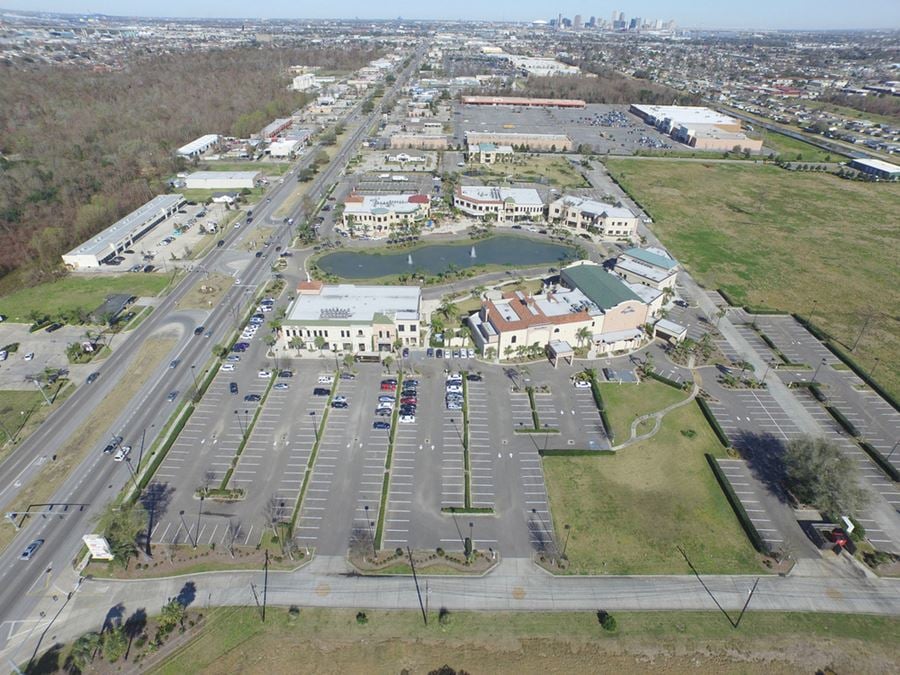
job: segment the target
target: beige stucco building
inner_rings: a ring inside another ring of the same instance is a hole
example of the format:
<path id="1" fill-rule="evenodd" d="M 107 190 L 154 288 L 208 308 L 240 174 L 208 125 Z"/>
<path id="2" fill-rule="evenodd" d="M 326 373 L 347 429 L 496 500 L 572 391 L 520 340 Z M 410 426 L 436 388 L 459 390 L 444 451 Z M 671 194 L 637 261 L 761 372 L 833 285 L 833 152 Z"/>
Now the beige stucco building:
<path id="1" fill-rule="evenodd" d="M 633 248 L 624 251 L 615 262 L 615 272 L 624 279 L 629 282 L 646 286 L 659 290 L 670 288 L 674 289 L 679 268 L 679 263 L 661 248 L 649 247 L 645 249 Z"/>
<path id="2" fill-rule="evenodd" d="M 305 281 L 298 285 L 296 297 L 282 322 L 277 341 L 278 348 L 289 352 L 299 349 L 314 351 L 319 349 L 344 353 L 391 352 L 397 345 L 415 347 L 420 345 L 421 307 L 420 288 L 412 286 L 383 286 L 346 284 L 329 285 L 319 281 Z"/>
<path id="3" fill-rule="evenodd" d="M 427 195 L 417 194 L 406 194 L 367 196 L 352 194 L 345 199 L 342 220 L 343 227 L 354 236 L 367 236 L 375 238 L 387 237 L 394 230 L 407 226 L 424 224 L 430 213 L 430 200 Z"/>
<path id="4" fill-rule="evenodd" d="M 535 220 L 543 217 L 544 205 L 538 192 L 530 188 L 505 188 L 481 186 L 458 186 L 454 193 L 453 206 L 472 217 L 483 218 L 493 214 L 498 222 L 509 222 L 519 220 Z"/>
<path id="5" fill-rule="evenodd" d="M 470 147 L 484 143 L 492 143 L 498 145 L 507 145 L 527 151 L 536 152 L 569 152 L 573 146 L 571 139 L 563 134 L 534 134 L 515 132 L 488 132 L 466 131 L 465 135 L 466 145 Z"/>
<path id="6" fill-rule="evenodd" d="M 599 239 L 632 240 L 636 237 L 639 218 L 629 209 L 575 196 L 566 195 L 550 203 L 548 210 L 548 220 L 567 226 L 578 234 L 585 232 Z"/>

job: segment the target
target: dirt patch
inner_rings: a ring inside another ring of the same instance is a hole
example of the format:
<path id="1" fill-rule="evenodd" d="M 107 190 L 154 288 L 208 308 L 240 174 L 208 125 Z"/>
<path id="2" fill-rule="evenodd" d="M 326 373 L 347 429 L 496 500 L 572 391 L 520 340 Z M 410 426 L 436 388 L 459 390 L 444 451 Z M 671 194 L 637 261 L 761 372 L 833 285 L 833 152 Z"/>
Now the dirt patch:
<path id="1" fill-rule="evenodd" d="M 178 302 L 178 306 L 183 309 L 209 309 L 219 303 L 226 292 L 230 289 L 234 282 L 232 277 L 219 274 L 209 274 L 195 284 L 187 294 Z"/>
<path id="2" fill-rule="evenodd" d="M 151 374 L 158 372 L 160 363 L 177 343 L 176 338 L 162 337 L 150 337 L 145 341 L 116 386 L 94 410 L 92 414 L 83 422 L 56 453 L 56 459 L 48 461 L 28 485 L 24 486 L 15 499 L 3 506 L 3 511 L 25 511 L 29 505 L 48 502 L 70 474 L 87 456 L 89 452 L 94 452 L 107 431 L 110 420 L 114 420 L 121 410 L 123 403 L 131 400 L 145 383 Z M 0 550 L 4 550 L 14 538 L 16 533 L 12 525 L 5 521 L 0 531 Z"/>

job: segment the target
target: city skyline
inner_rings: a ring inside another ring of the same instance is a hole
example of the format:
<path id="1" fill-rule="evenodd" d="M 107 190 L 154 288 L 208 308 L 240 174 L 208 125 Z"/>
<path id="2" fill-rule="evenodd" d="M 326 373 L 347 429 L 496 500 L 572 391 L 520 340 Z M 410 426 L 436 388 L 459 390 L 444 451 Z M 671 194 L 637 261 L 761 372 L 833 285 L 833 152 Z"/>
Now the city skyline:
<path id="1" fill-rule="evenodd" d="M 1 5 L 4 11 L 28 11 L 119 16 L 188 18 L 305 19 L 340 19 L 387 20 L 401 17 L 407 20 L 475 20 L 525 22 L 554 19 L 558 14 L 570 19 L 579 14 L 586 25 L 591 16 L 608 22 L 613 12 L 624 12 L 627 21 L 638 16 L 645 21 L 674 21 L 679 28 L 767 30 L 892 30 L 900 28 L 900 4 L 879 2 L 857 6 L 852 13 L 846 13 L 846 3 L 830 0 L 818 3 L 814 9 L 802 0 L 763 0 L 746 7 L 723 6 L 717 3 L 699 3 L 675 9 L 668 3 L 655 0 L 644 0 L 639 2 L 605 3 L 599 7 L 590 3 L 562 4 L 552 8 L 547 3 L 499 0 L 488 5 L 464 0 L 449 7 L 427 7 L 409 0 L 396 0 L 378 5 L 376 15 L 371 4 L 356 0 L 341 2 L 339 11 L 332 5 L 323 6 L 318 10 L 305 7 L 298 13 L 296 5 L 285 0 L 269 0 L 254 4 L 254 13 L 249 15 L 246 3 L 229 0 L 214 2 L 207 0 L 190 0 L 176 3 L 171 0 L 129 2 L 127 10 L 114 0 L 40 0 L 39 4 L 27 0 L 8 0 Z"/>

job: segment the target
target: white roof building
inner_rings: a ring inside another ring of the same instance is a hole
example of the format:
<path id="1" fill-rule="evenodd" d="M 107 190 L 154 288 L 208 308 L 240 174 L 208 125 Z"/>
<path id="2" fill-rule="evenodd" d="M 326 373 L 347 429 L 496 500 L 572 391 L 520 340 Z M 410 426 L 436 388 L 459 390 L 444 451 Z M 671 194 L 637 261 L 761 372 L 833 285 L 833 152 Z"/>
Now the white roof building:
<path id="1" fill-rule="evenodd" d="M 117 254 L 126 249 L 142 236 L 175 212 L 185 201 L 182 194 L 173 194 L 158 196 L 105 229 L 86 242 L 62 256 L 63 262 L 74 268 L 97 268 L 104 260 Z"/>
<path id="2" fill-rule="evenodd" d="M 215 134 L 208 134 L 198 138 L 191 142 L 179 148 L 176 152 L 177 155 L 188 157 L 198 156 L 214 145 L 219 142 L 219 135 Z"/>
<path id="3" fill-rule="evenodd" d="M 288 157 L 293 153 L 297 152 L 303 145 L 303 141 L 296 139 L 285 139 L 281 140 L 273 141 L 269 146 L 268 150 L 271 157 Z"/>
<path id="4" fill-rule="evenodd" d="M 259 171 L 245 171 L 241 172 L 221 171 L 200 171 L 189 174 L 185 179 L 185 188 L 190 189 L 239 189 L 255 187 L 257 178 L 261 175 Z"/>

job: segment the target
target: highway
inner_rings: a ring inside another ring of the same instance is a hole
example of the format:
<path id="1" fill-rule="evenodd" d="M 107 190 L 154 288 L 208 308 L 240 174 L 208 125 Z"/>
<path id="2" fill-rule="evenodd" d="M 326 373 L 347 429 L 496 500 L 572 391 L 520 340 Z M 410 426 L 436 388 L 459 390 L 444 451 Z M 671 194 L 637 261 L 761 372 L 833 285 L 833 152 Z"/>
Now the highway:
<path id="1" fill-rule="evenodd" d="M 110 423 L 106 438 L 120 434 L 132 448 L 132 461 L 136 465 L 141 446 L 150 447 L 176 407 L 165 399 L 171 391 L 188 392 L 210 359 L 213 345 L 224 343 L 233 332 L 257 289 L 270 279 L 277 246 L 289 246 L 294 228 L 274 216 L 296 187 L 295 172 L 312 161 L 312 148 L 280 185 L 276 185 L 254 209 L 255 223 L 267 222 L 276 229 L 262 255 L 238 254 L 232 247 L 246 234 L 247 228 L 233 228 L 224 234 L 225 246 L 212 249 L 161 302 L 152 314 L 113 352 L 100 369 L 100 378 L 92 384 L 82 386 L 0 466 L 0 504 L 8 504 L 51 458 L 104 398 L 109 396 L 132 359 L 151 336 L 175 334 L 178 342 L 162 365 L 130 401 L 122 401 L 119 415 Z M 28 518 L 12 544 L 0 556 L 0 650 L 4 649 L 12 636 L 20 635 L 21 622 L 31 615 L 40 599 L 52 588 L 63 599 L 71 589 L 55 585 L 80 549 L 82 535 L 91 532 L 96 518 L 132 477 L 129 465 L 101 453 L 102 445 L 92 451 L 70 475 L 50 501 L 55 504 L 85 504 L 84 508 L 72 508 L 62 514 L 59 506 L 50 514 Z M 331 162 L 315 176 L 306 194 L 317 204 L 340 175 L 381 112 L 380 102 L 368 116 L 361 113 L 362 100 L 349 113 L 343 122 L 351 133 Z M 178 303 L 209 270 L 234 275 L 236 282 L 212 311 L 179 310 Z M 384 95 L 393 96 L 424 55 L 420 48 L 408 66 Z M 29 562 L 17 560 L 24 547 L 37 537 L 47 541 Z M 299 223 L 302 217 L 313 217 L 298 204 L 290 215 Z M 192 334 L 197 325 L 203 325 L 213 333 L 208 339 Z M 166 366 L 173 359 L 181 360 L 174 370 Z"/>

